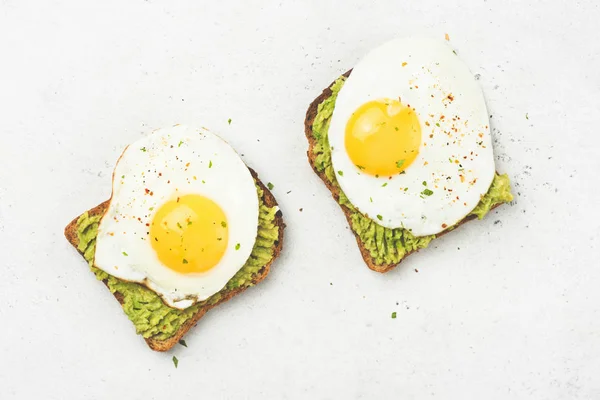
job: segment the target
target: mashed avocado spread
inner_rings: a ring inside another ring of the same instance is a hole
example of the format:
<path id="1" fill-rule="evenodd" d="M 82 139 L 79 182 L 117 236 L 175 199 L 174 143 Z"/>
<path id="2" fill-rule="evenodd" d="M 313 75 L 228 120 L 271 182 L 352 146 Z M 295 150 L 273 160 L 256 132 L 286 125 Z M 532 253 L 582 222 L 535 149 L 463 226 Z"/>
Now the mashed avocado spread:
<path id="1" fill-rule="evenodd" d="M 242 268 L 231 278 L 223 289 L 202 302 L 196 304 L 184 310 L 180 310 L 168 307 L 156 293 L 139 284 L 120 280 L 93 266 L 97 230 L 101 215 L 90 216 L 87 212 L 80 216 L 77 222 L 77 230 L 79 241 L 78 250 L 82 252 L 98 280 L 104 280 L 112 293 L 119 292 L 123 297 L 123 309 L 136 328 L 137 333 L 146 338 L 152 337 L 158 340 L 164 340 L 174 335 L 181 325 L 191 318 L 199 308 L 206 304 L 214 304 L 220 300 L 224 292 L 244 286 L 251 286 L 253 276 L 273 258 L 273 246 L 279 235 L 279 228 L 275 223 L 275 214 L 279 208 L 266 206 L 263 200 L 263 190 L 257 186 L 259 201 L 259 210 L 258 233 L 251 255 Z"/>
<path id="2" fill-rule="evenodd" d="M 332 95 L 319 104 L 317 114 L 313 123 L 313 134 L 316 142 L 313 151 L 315 155 L 315 166 L 319 172 L 323 172 L 329 182 L 334 186 L 339 189 L 340 193 L 338 203 L 351 210 L 351 228 L 359 237 L 377 265 L 390 264 L 396 264 L 409 252 L 427 247 L 435 235 L 416 237 L 406 229 L 401 228 L 391 229 L 382 227 L 359 212 L 349 201 L 338 185 L 332 164 L 331 155 L 328 139 L 328 131 L 337 96 L 345 81 L 345 77 L 340 77 L 331 87 Z M 512 201 L 513 197 L 510 190 L 509 176 L 496 174 L 488 192 L 471 212 L 470 215 L 476 215 L 480 220 L 497 204 Z"/>

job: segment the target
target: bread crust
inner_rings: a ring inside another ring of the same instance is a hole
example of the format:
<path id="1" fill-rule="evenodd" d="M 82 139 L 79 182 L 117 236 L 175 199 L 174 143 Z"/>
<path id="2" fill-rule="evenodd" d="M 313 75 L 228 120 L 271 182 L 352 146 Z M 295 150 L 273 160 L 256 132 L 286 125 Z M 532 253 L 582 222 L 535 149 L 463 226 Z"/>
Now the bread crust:
<path id="1" fill-rule="evenodd" d="M 247 289 L 250 286 L 243 286 L 238 288 L 224 292 L 219 301 L 213 304 L 208 304 L 202 307 L 187 321 L 180 327 L 174 335 L 167 339 L 161 340 L 152 337 L 144 339 L 149 347 L 153 350 L 162 352 L 167 351 L 177 344 L 180 339 L 212 308 L 228 300 Z M 269 272 L 272 264 L 279 255 L 282 249 L 285 226 L 281 210 L 278 210 L 275 216 L 275 223 L 279 228 L 279 235 L 274 245 L 273 258 L 253 276 L 252 281 L 253 285 L 258 283 L 265 279 Z M 77 249 L 79 242 L 77 231 L 77 226 L 78 216 L 69 223 L 64 230 L 64 234 L 67 240 Z M 263 191 L 263 201 L 269 207 L 273 207 L 279 205 L 273 195 L 268 189 L 259 179 L 255 171 L 249 168 L 252 175 L 260 187 Z M 110 201 L 108 200 L 87 211 L 90 216 L 105 214 Z M 114 296 L 120 304 L 123 304 L 123 297 L 121 293 L 115 291 Z M 103 281 L 104 285 L 108 285 L 107 281 Z M 79 250 L 77 251 L 83 256 Z"/>
<path id="2" fill-rule="evenodd" d="M 331 191 L 332 196 L 341 208 L 347 220 L 350 227 L 352 226 L 351 218 L 352 212 L 349 208 L 343 205 L 339 204 L 339 188 L 332 185 L 328 180 L 324 172 L 318 171 L 315 162 L 316 156 L 313 150 L 316 143 L 313 133 L 312 127 L 318 112 L 318 107 L 321 103 L 332 95 L 331 87 L 334 85 L 335 81 L 322 91 L 322 92 L 309 106 L 305 118 L 305 133 L 309 146 L 307 153 L 309 162 L 313 170 L 321 179 L 326 186 Z M 369 268 L 377 272 L 384 273 L 389 271 L 399 265 L 404 259 L 419 250 L 414 250 L 407 253 L 398 263 L 377 265 L 364 245 L 358 234 L 351 229 L 354 235 L 361 254 L 363 259 Z M 469 221 L 477 217 L 474 215 L 469 215 L 455 226 L 452 230 Z M 451 230 L 446 230 L 434 236 L 439 237 L 451 231 Z M 349 78 L 352 68 L 342 75 Z M 497 207 L 501 204 L 496 204 L 492 209 Z"/>

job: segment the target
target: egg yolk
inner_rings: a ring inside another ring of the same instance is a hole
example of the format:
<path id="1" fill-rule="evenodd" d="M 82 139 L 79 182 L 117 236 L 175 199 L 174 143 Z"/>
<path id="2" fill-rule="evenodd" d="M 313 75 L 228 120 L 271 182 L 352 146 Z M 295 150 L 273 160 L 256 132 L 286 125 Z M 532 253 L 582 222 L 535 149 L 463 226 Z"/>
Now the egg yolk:
<path id="1" fill-rule="evenodd" d="M 228 228 L 226 216 L 222 209 L 212 200 L 200 195 L 193 194 L 183 196 L 165 203 L 157 211 L 151 223 L 149 234 L 152 246 L 162 264 L 176 272 L 185 274 L 205 272 L 216 266 L 224 255 L 228 241 Z"/>
<path id="2" fill-rule="evenodd" d="M 351 116 L 346 126 L 345 133 L 345 145 L 347 153 L 352 161 L 360 170 L 371 175 L 380 176 L 389 176 L 400 173 L 410 166 L 418 154 L 421 141 L 421 128 L 417 114 L 413 109 L 396 100 L 386 99 L 382 100 L 370 101 L 360 106 Z"/>

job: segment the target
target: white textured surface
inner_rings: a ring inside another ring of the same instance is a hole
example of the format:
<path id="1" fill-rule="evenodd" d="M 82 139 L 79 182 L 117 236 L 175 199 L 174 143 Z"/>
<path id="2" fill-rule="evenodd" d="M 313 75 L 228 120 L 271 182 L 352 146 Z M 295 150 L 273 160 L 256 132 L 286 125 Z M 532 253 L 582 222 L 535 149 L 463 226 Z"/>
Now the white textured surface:
<path id="1" fill-rule="evenodd" d="M 462 1 L 458 0 L 301 2 L 248 0 L 229 7 L 228 2 L 168 1 L 48 1 L 0 0 L 0 107 L 3 123 L 0 140 L 0 399 L 106 399 L 223 398 L 586 399 L 600 399 L 599 178 L 600 41 L 596 40 L 600 10 L 596 1 Z M 449 34 L 460 56 L 480 78 L 490 108 L 498 170 L 509 173 L 515 185 L 516 202 L 445 237 L 384 276 L 366 269 L 341 213 L 307 163 L 303 123 L 305 109 L 327 84 L 354 64 L 368 50 L 391 37 L 416 33 Z M 208 314 L 186 338 L 189 345 L 164 354 L 149 351 L 108 291 L 93 276 L 62 235 L 63 225 L 80 212 L 108 198 L 111 171 L 123 147 L 149 130 L 179 122 L 209 126 L 231 143 L 266 182 L 272 181 L 288 225 L 285 250 L 266 281 Z M 180 360 L 176 370 L 170 360 L 174 354 Z"/>

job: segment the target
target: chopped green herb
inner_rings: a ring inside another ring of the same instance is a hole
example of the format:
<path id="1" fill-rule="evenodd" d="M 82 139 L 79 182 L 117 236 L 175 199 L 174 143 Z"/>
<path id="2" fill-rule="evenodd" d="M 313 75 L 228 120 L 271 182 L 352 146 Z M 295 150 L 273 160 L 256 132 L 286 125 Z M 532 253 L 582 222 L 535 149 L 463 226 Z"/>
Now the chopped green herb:
<path id="1" fill-rule="evenodd" d="M 204 180 L 200 181 L 204 184 L 206 183 Z"/>
<path id="2" fill-rule="evenodd" d="M 382 187 L 385 187 L 389 184 L 386 182 L 382 184 Z"/>
<path id="3" fill-rule="evenodd" d="M 150 207 L 149 210 L 149 211 L 153 211 L 154 209 L 154 207 Z"/>
<path id="4" fill-rule="evenodd" d="M 223 239 L 220 237 L 218 237 L 217 240 L 220 241 Z"/>
<path id="5" fill-rule="evenodd" d="M 420 193 L 426 196 L 431 196 L 433 193 L 434 192 L 429 189 L 425 189 Z"/>
<path id="6" fill-rule="evenodd" d="M 427 182 L 425 181 L 423 181 L 422 184 L 423 186 L 427 186 Z"/>
<path id="7" fill-rule="evenodd" d="M 232 121 L 232 120 L 230 117 L 228 120 L 228 124 L 230 125 Z"/>
<path id="8" fill-rule="evenodd" d="M 182 229 L 182 225 L 178 222 L 177 223 L 178 228 Z"/>
<path id="9" fill-rule="evenodd" d="M 400 160 L 396 162 L 396 166 L 397 168 L 401 168 L 405 162 L 405 160 Z"/>
<path id="10" fill-rule="evenodd" d="M 235 247 L 235 250 L 239 250 L 241 246 L 240 243 L 237 243 Z"/>
<path id="11" fill-rule="evenodd" d="M 125 175 L 121 175 L 123 176 L 120 178 L 124 179 L 125 177 Z"/>
<path id="12" fill-rule="evenodd" d="M 370 202 L 373 202 L 373 200 L 371 196 L 370 198 Z"/>
<path id="13" fill-rule="evenodd" d="M 365 168 L 365 167 L 360 165 L 356 165 L 357 168 L 361 170 L 364 170 Z"/>
<path id="14" fill-rule="evenodd" d="M 178 341 L 179 344 L 185 347 L 188 347 L 185 341 L 185 340 L 182 339 Z"/>
<path id="15" fill-rule="evenodd" d="M 144 147 L 143 146 L 140 150 L 144 152 L 145 152 L 148 150 Z"/>
<path id="16" fill-rule="evenodd" d="M 211 159 L 209 162 L 209 168 L 212 168 L 212 164 L 213 166 Z"/>
<path id="17" fill-rule="evenodd" d="M 173 363 L 176 369 L 177 367 L 178 369 L 178 362 L 179 362 L 177 358 L 178 357 L 173 356 L 172 359 Z"/>
<path id="18" fill-rule="evenodd" d="M 394 130 L 399 131 L 399 128 L 397 127 L 394 128 L 396 129 Z"/>
<path id="19" fill-rule="evenodd" d="M 377 215 L 377 219 L 381 221 L 383 217 L 381 215 Z"/>
<path id="20" fill-rule="evenodd" d="M 188 260 L 184 258 L 182 261 L 183 264 L 188 264 Z"/>
<path id="21" fill-rule="evenodd" d="M 440 124 L 438 123 L 435 124 L 437 125 L 435 126 L 440 127 Z"/>
<path id="22" fill-rule="evenodd" d="M 456 56 L 457 54 L 457 53 L 454 49 L 453 52 Z"/>
<path id="23" fill-rule="evenodd" d="M 343 176 L 343 172 L 344 171 L 340 170 L 338 171 L 338 175 Z"/>
<path id="24" fill-rule="evenodd" d="M 178 147 L 182 147 L 181 146 L 184 142 L 181 140 L 178 145 Z"/>
<path id="25" fill-rule="evenodd" d="M 221 221 L 221 225 L 223 228 L 227 227 L 227 223 L 225 221 Z"/>
<path id="26" fill-rule="evenodd" d="M 526 115 L 526 119 L 529 120 L 529 117 L 527 112 Z"/>
<path id="27" fill-rule="evenodd" d="M 408 187 L 404 188 L 405 193 L 407 190 L 408 192 Z"/>
<path id="28" fill-rule="evenodd" d="M 128 256 L 128 254 L 124 251 L 122 253 L 124 256 Z"/>
<path id="29" fill-rule="evenodd" d="M 267 186 L 269 190 L 272 190 L 274 187 L 274 185 L 270 182 L 268 182 Z"/>
<path id="30" fill-rule="evenodd" d="M 187 225 L 189 226 L 192 225 L 192 221 L 188 221 Z"/>
<path id="31" fill-rule="evenodd" d="M 391 317 L 392 319 L 396 319 L 397 315 L 397 314 L 396 312 L 392 312 Z"/>

